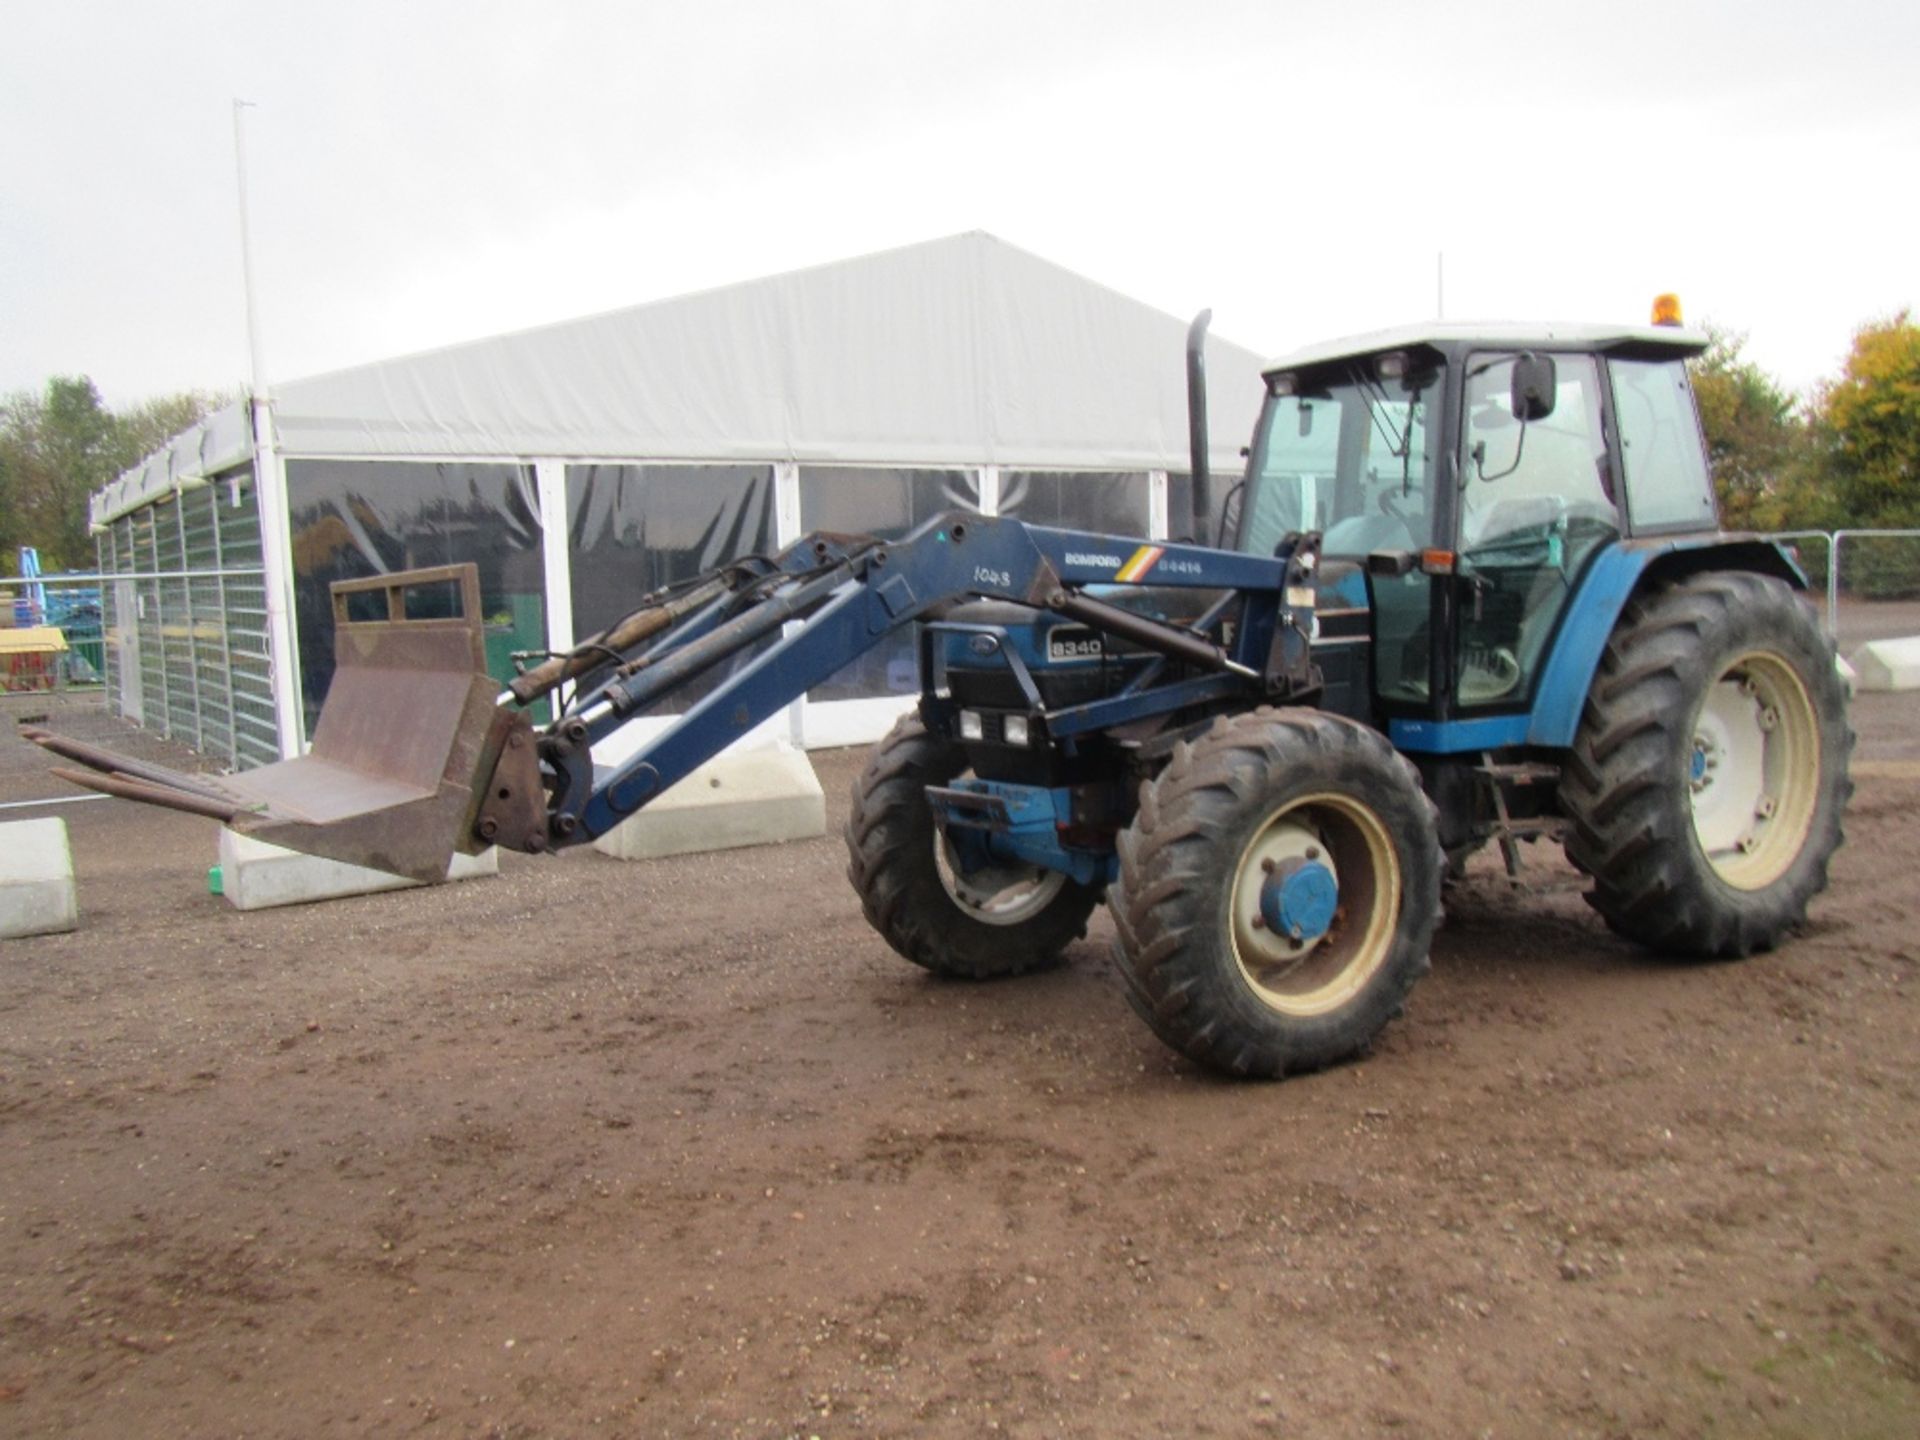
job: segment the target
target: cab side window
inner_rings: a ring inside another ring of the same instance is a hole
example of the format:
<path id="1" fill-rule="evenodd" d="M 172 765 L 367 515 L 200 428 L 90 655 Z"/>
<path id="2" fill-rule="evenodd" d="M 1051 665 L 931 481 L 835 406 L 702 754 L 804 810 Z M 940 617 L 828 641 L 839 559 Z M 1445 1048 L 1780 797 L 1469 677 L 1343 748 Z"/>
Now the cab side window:
<path id="1" fill-rule="evenodd" d="M 1610 361 L 1615 411 L 1620 432 L 1630 524 L 1636 532 L 1672 529 L 1711 529 L 1717 525 L 1716 508 L 1691 390 L 1683 361 Z"/>
<path id="2" fill-rule="evenodd" d="M 1521 426 L 1510 408 L 1513 358 L 1475 358 L 1467 384 L 1462 539 L 1467 549 L 1495 542 L 1503 534 L 1531 528 L 1569 514 L 1618 526 L 1618 515 L 1609 481 L 1596 361 L 1588 356 L 1560 356 L 1556 358 L 1556 396 L 1552 414 Z"/>

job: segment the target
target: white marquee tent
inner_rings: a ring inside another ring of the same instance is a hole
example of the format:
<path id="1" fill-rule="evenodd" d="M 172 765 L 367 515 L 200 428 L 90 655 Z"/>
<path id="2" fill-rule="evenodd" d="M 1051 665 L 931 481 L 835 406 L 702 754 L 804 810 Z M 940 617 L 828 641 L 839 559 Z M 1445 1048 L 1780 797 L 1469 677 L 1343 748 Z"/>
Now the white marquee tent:
<path id="1" fill-rule="evenodd" d="M 109 679 L 122 712 L 242 766 L 297 752 L 331 674 L 329 580 L 466 559 L 480 565 L 491 662 L 504 676 L 512 650 L 563 649 L 617 617 L 641 591 L 744 553 L 770 551 L 815 528 L 898 534 L 941 510 L 959 507 L 1082 528 L 1164 537 L 1186 511 L 1183 322 L 979 232 L 277 385 L 255 416 L 242 404 L 219 412 L 95 495 L 92 512 L 108 587 Z M 821 745 L 872 738 L 915 690 L 908 645 L 857 665 L 792 710 L 794 738 Z M 1260 398 L 1258 355 L 1211 336 L 1207 347 L 1214 470 L 1232 474 Z"/>

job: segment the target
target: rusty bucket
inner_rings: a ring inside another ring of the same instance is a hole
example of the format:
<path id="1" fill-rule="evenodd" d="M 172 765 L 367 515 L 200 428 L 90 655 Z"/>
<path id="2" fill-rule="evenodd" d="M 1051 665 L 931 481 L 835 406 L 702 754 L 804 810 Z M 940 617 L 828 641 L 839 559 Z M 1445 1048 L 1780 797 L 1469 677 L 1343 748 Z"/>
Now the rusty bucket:
<path id="1" fill-rule="evenodd" d="M 331 589 L 335 636 L 335 672 L 307 755 L 219 778 L 184 774 L 36 729 L 27 738 L 98 773 L 56 769 L 55 774 L 105 793 L 211 816 L 247 836 L 288 848 L 428 882 L 443 879 L 455 851 L 473 853 L 484 845 L 473 833 L 477 786 L 486 782 L 511 723 L 510 713 L 496 708 L 497 683 L 487 673 L 476 566 L 464 563 L 333 583 Z M 460 596 L 458 617 L 407 618 L 408 592 L 450 586 Z"/>

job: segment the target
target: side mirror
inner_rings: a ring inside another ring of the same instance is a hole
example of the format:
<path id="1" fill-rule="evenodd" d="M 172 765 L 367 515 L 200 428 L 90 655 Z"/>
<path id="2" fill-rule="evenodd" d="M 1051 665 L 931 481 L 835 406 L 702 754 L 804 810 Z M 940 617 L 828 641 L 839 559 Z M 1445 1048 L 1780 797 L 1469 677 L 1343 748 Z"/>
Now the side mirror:
<path id="1" fill-rule="evenodd" d="M 1513 365 L 1511 388 L 1511 406 L 1514 416 L 1524 422 L 1544 419 L 1551 415 L 1555 406 L 1557 389 L 1555 363 L 1551 357 L 1526 352 L 1516 358 Z"/>

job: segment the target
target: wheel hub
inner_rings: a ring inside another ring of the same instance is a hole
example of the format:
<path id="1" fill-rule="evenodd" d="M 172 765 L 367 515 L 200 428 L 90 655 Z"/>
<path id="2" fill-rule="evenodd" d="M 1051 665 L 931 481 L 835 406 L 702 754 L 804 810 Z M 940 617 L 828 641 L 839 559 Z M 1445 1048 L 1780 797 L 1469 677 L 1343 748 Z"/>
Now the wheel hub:
<path id="1" fill-rule="evenodd" d="M 1687 774 L 1695 833 L 1704 855 L 1722 879 L 1739 888 L 1754 888 L 1771 882 L 1790 864 L 1811 822 L 1819 768 L 1817 727 L 1805 688 L 1787 665 L 1772 656 L 1756 653 L 1736 658 L 1707 690 L 1695 721 Z"/>
<path id="2" fill-rule="evenodd" d="M 1712 772 L 1716 767 L 1712 742 L 1705 735 L 1695 735 L 1689 774 L 1690 788 L 1697 794 L 1711 784 Z"/>
<path id="3" fill-rule="evenodd" d="M 950 897 L 971 916 L 989 925 L 1016 926 L 1045 910 L 1064 886 L 1068 877 L 1058 871 L 975 855 L 973 869 L 966 868 L 966 858 L 948 836 L 936 829 L 934 840 L 937 872 Z"/>
<path id="4" fill-rule="evenodd" d="M 1275 822 L 1260 836 L 1243 861 L 1233 903 L 1234 938 L 1241 953 L 1257 966 L 1294 966 L 1306 960 L 1326 940 L 1337 919 L 1339 876 L 1321 833 L 1299 814 Z M 1329 891 L 1334 903 L 1324 903 Z"/>
<path id="5" fill-rule="evenodd" d="M 1292 855 L 1274 864 L 1260 890 L 1260 912 L 1268 929 L 1297 942 L 1321 939 L 1332 924 L 1338 906 L 1339 890 L 1337 878 L 1329 867 L 1316 859 Z"/>
<path id="6" fill-rule="evenodd" d="M 1349 795 L 1324 793 L 1303 797 L 1272 816 L 1250 839 L 1236 866 L 1228 897 L 1231 941 L 1241 972 L 1259 1002 L 1288 1016 L 1320 1015 L 1336 1010 L 1367 984 L 1389 952 L 1399 911 L 1402 883 L 1393 844 L 1376 812 Z"/>

